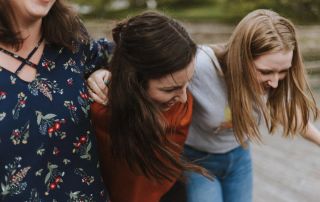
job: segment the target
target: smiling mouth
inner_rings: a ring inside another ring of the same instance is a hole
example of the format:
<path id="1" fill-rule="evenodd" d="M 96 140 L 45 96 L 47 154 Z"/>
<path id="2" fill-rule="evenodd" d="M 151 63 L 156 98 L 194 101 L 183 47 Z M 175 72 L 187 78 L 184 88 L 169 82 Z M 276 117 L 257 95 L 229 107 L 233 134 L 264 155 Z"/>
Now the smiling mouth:
<path id="1" fill-rule="evenodd" d="M 166 104 L 168 107 L 172 107 L 176 102 L 171 101 L 171 102 L 166 103 Z"/>
<path id="2" fill-rule="evenodd" d="M 171 108 L 176 102 L 174 101 L 170 101 L 166 103 L 163 103 L 162 107 L 163 105 L 163 109 L 166 109 L 167 110 Z"/>
<path id="3" fill-rule="evenodd" d="M 269 93 L 270 89 L 271 91 L 271 86 L 270 86 L 267 84 L 263 85 L 262 84 L 262 88 L 263 92 L 261 93 L 265 94 Z"/>

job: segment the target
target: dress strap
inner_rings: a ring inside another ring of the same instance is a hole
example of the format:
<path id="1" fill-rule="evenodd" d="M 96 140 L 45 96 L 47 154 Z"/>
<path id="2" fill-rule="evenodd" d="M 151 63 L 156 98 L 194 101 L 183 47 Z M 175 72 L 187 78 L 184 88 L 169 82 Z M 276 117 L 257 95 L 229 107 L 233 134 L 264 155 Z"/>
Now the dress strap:
<path id="1" fill-rule="evenodd" d="M 0 51 L 18 60 L 22 62 L 15 72 L 16 75 L 23 67 L 23 66 L 27 64 L 28 65 L 36 69 L 37 67 L 37 65 L 30 61 L 30 59 L 38 49 L 42 42 L 44 38 L 45 37 L 41 37 L 41 38 L 37 44 L 28 55 L 27 58 L 24 58 L 18 55 L 7 50 L 0 47 Z"/>

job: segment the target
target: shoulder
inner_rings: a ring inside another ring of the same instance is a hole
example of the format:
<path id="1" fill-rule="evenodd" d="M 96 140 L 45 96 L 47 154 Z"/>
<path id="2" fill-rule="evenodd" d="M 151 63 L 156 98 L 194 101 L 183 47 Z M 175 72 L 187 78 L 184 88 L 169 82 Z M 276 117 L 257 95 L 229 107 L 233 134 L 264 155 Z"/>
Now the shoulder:
<path id="1" fill-rule="evenodd" d="M 205 77 L 211 78 L 211 75 L 216 73 L 215 72 L 216 66 L 219 66 L 217 59 L 214 52 L 212 48 L 206 45 L 200 45 L 202 46 L 198 46 L 196 57 L 195 69 L 195 73 L 193 77 L 193 81 L 198 79 L 202 80 L 204 76 Z"/>
<path id="2" fill-rule="evenodd" d="M 208 46 L 204 45 L 199 45 L 201 46 L 198 46 L 196 54 L 196 72 L 200 70 L 198 69 L 208 69 L 208 66 L 210 70 L 211 69 L 212 63 L 212 58 L 214 54 L 212 49 Z"/>
<path id="3" fill-rule="evenodd" d="M 107 148 L 106 145 L 108 144 L 109 140 L 108 125 L 109 127 L 109 118 L 108 107 L 94 102 L 95 103 L 91 104 L 91 118 L 93 126 L 95 133 L 96 139 L 97 137 L 99 147 L 99 151 L 104 153 Z"/>
<path id="4" fill-rule="evenodd" d="M 102 38 L 95 40 L 96 39 L 92 39 L 87 43 L 89 44 L 87 44 L 90 50 L 91 51 L 95 50 L 100 51 L 101 51 L 101 50 L 106 52 L 107 54 L 111 54 L 112 50 L 113 52 L 114 46 L 115 46 L 113 42 L 108 40 L 107 38 Z"/>
<path id="5" fill-rule="evenodd" d="M 208 45 L 213 51 L 215 54 L 216 55 L 218 56 L 224 54 L 224 53 L 226 49 L 225 44 L 212 44 Z"/>
<path id="6" fill-rule="evenodd" d="M 197 78 L 197 74 L 203 75 L 204 74 L 208 76 L 208 74 L 216 74 L 220 76 L 223 75 L 221 67 L 219 58 L 221 54 L 224 50 L 224 45 L 222 44 L 213 44 L 209 45 L 204 45 L 198 46 L 197 54 L 196 59 L 196 69 L 197 71 L 195 73 Z"/>
<path id="7" fill-rule="evenodd" d="M 96 128 L 97 127 L 101 127 L 105 125 L 108 120 L 108 107 L 95 102 L 91 104 L 91 117 L 92 121 Z"/>
<path id="8" fill-rule="evenodd" d="M 91 112 L 92 116 L 98 117 L 102 117 L 106 115 L 104 114 L 107 114 L 107 106 L 100 104 L 96 102 L 93 102 L 91 105 Z"/>
<path id="9" fill-rule="evenodd" d="M 202 55 L 206 55 L 210 57 L 214 54 L 214 52 L 212 48 L 213 47 L 211 47 L 208 45 L 198 45 L 197 50 L 197 55 L 198 57 Z"/>

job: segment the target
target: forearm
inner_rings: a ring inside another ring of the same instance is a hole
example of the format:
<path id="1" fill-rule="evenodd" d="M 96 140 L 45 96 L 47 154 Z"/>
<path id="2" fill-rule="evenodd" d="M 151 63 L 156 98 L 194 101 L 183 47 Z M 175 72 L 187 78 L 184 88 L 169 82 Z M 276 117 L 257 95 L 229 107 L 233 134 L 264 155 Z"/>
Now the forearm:
<path id="1" fill-rule="evenodd" d="M 320 132 L 310 121 L 307 126 L 306 131 L 303 133 L 301 133 L 303 137 L 312 142 L 318 145 L 319 147 L 320 145 Z"/>

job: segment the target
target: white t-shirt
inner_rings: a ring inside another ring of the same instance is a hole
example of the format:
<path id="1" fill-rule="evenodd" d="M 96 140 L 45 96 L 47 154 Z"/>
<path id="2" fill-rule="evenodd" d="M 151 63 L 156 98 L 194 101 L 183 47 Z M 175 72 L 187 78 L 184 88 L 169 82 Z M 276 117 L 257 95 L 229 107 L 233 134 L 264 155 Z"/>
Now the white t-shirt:
<path id="1" fill-rule="evenodd" d="M 225 153 L 239 146 L 239 144 L 236 140 L 232 127 L 231 116 L 230 109 L 228 105 L 226 85 L 223 76 L 219 75 L 221 68 L 213 51 L 209 46 L 199 46 L 197 51 L 195 73 L 188 87 L 194 98 L 193 114 L 186 145 L 201 151 L 212 153 Z"/>

